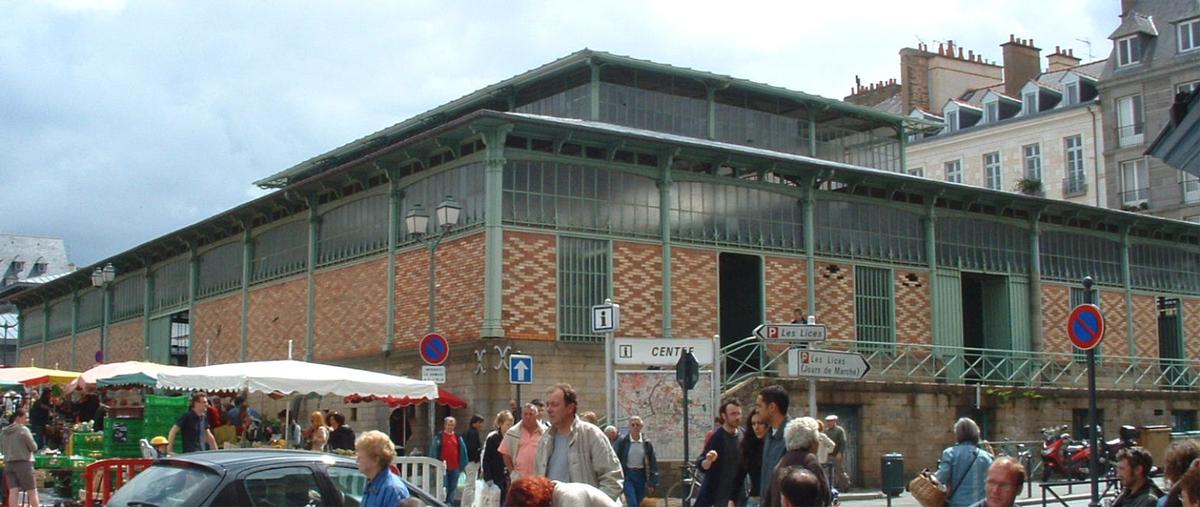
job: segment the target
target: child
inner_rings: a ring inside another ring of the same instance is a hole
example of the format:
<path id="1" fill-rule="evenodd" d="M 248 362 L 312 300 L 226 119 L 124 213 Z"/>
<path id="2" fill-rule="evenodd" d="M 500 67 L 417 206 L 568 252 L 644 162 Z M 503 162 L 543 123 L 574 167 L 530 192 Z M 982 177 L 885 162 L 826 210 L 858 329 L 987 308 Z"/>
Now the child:
<path id="1" fill-rule="evenodd" d="M 168 446 L 168 439 L 160 435 L 153 438 L 150 443 L 155 449 L 157 453 L 157 458 L 163 458 L 167 457 L 169 453 Z"/>

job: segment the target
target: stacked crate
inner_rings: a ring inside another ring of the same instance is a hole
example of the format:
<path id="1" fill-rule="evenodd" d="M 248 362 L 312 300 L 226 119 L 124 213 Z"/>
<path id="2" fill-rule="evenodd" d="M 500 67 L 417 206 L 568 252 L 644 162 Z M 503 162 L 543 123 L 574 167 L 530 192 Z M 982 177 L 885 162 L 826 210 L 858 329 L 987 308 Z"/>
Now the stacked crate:
<path id="1" fill-rule="evenodd" d="M 106 418 L 104 433 L 104 457 L 111 458 L 137 458 L 142 456 L 139 439 L 144 438 L 143 419 Z M 115 430 L 119 427 L 125 427 L 124 442 L 118 442 L 114 436 Z"/>
<path id="2" fill-rule="evenodd" d="M 104 447 L 104 432 L 73 432 L 71 438 L 71 451 L 73 455 L 94 459 L 103 459 L 105 450 Z"/>
<path id="3" fill-rule="evenodd" d="M 171 396 L 145 395 L 144 400 L 145 409 L 143 423 L 144 437 L 149 440 L 156 436 L 167 436 L 171 428 L 178 420 L 181 415 L 190 407 L 190 396 Z M 173 452 L 182 453 L 182 438 L 177 436 Z"/>

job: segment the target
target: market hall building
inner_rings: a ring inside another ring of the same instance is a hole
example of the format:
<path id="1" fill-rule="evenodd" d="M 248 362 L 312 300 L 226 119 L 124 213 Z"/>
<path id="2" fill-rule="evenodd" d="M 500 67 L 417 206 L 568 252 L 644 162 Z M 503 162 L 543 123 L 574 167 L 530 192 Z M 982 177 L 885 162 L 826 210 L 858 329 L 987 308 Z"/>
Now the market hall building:
<path id="1" fill-rule="evenodd" d="M 918 467 L 934 463 L 956 416 L 970 414 L 983 421 L 988 438 L 1035 439 L 1039 426 L 1079 421 L 1086 405 L 1080 356 L 1073 353 L 1065 331 L 1066 314 L 1085 297 L 1077 282 L 1090 274 L 1108 324 L 1100 356 L 1100 405 L 1104 425 L 1163 423 L 1181 428 L 1195 425 L 1200 345 L 1200 225 L 909 176 L 905 172 L 905 139 L 930 125 L 915 119 L 735 78 L 585 49 L 463 97 L 256 182 L 274 192 L 40 286 L 0 293 L 20 308 L 20 363 L 84 370 L 101 357 L 110 362 L 139 359 L 194 365 L 285 358 L 292 343 L 295 357 L 419 376 L 418 341 L 433 327 L 451 342 L 446 387 L 472 404 L 465 412 L 491 417 L 513 394 L 503 356 L 519 351 L 537 358 L 535 381 L 524 397 L 538 396 L 553 382 L 568 382 L 580 388 L 581 410 L 605 411 L 604 354 L 601 337 L 590 331 L 589 308 L 609 297 L 622 305 L 620 337 L 719 337 L 727 352 L 720 387 L 747 402 L 764 382 L 782 382 L 794 392 L 792 415 L 806 412 L 806 382 L 780 378 L 780 351 L 743 340 L 760 323 L 790 321 L 796 307 L 829 327 L 827 347 L 865 353 L 874 369 L 862 382 L 818 382 L 820 411 L 841 414 L 852 439 L 851 467 L 862 484 L 878 483 L 878 454 L 899 450 Z M 431 216 L 448 195 L 462 208 L 456 224 L 437 239 L 410 235 L 404 220 L 418 205 Z M 386 427 L 386 410 L 357 409 L 354 428 Z M 93 288 L 92 270 L 112 263 L 114 281 Z"/>

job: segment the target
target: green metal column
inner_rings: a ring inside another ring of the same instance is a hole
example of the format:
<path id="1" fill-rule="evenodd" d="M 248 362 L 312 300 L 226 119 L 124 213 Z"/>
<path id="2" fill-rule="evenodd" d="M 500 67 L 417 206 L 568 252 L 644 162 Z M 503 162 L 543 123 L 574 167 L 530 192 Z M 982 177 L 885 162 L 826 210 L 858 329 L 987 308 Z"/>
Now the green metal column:
<path id="1" fill-rule="evenodd" d="M 306 275 L 306 314 L 305 337 L 305 361 L 313 361 L 315 310 L 315 298 L 316 294 L 315 279 L 315 272 L 317 261 L 320 218 L 318 207 L 319 203 L 316 194 L 309 194 L 306 198 L 309 210 L 308 215 L 308 233 Z"/>
<path id="2" fill-rule="evenodd" d="M 1137 354 L 1135 340 L 1135 321 L 1134 316 L 1132 286 L 1130 263 L 1130 226 L 1126 225 L 1122 230 L 1121 241 L 1121 261 L 1122 283 L 1124 290 L 1126 327 L 1128 346 L 1128 353 L 1129 357 L 1137 358 Z"/>
<path id="3" fill-rule="evenodd" d="M 706 84 L 706 91 L 707 113 L 706 123 L 707 121 L 707 139 L 716 139 L 716 109 L 715 98 L 716 88 L 711 84 Z"/>
<path id="4" fill-rule="evenodd" d="M 817 157 L 816 117 L 816 112 L 810 109 L 809 114 L 808 128 L 809 156 L 813 157 Z"/>
<path id="5" fill-rule="evenodd" d="M 1030 253 L 1028 295 L 1029 326 L 1030 346 L 1031 350 L 1039 352 L 1045 351 L 1044 345 L 1042 303 L 1041 299 L 1040 254 L 1040 211 L 1034 213 L 1030 220 Z"/>
<path id="6" fill-rule="evenodd" d="M 672 338 L 672 277 L 671 272 L 671 235 L 670 212 L 672 196 L 671 188 L 673 184 L 671 173 L 674 159 L 679 150 L 676 150 L 665 155 L 660 163 L 661 177 L 658 186 L 660 193 L 660 234 L 662 245 L 662 313 L 663 317 L 662 324 L 663 338 Z"/>
<path id="7" fill-rule="evenodd" d="M 898 127 L 899 145 L 899 172 L 902 173 L 907 174 L 906 154 L 907 138 L 904 126 L 902 122 Z"/>
<path id="8" fill-rule="evenodd" d="M 102 322 L 99 351 L 103 362 L 107 363 L 109 360 L 107 352 L 108 348 L 108 332 L 111 321 L 112 309 L 112 283 L 106 283 L 101 287 L 102 295 Z"/>
<path id="9" fill-rule="evenodd" d="M 593 121 L 600 121 L 600 65 L 593 60 L 589 60 L 590 75 L 589 98 L 589 119 Z"/>
<path id="10" fill-rule="evenodd" d="M 17 321 L 17 352 L 14 366 L 20 366 L 21 359 L 20 354 L 22 346 L 25 342 L 24 335 L 25 335 L 24 328 L 25 330 L 24 321 L 24 312 L 18 312 Z"/>
<path id="11" fill-rule="evenodd" d="M 142 317 L 143 321 L 143 336 L 144 342 L 143 351 L 143 355 L 141 359 L 133 359 L 150 362 L 155 362 L 151 356 L 151 349 L 150 345 L 151 337 L 151 321 L 150 317 L 153 300 L 154 287 L 152 270 L 148 261 L 147 265 L 144 269 L 144 296 L 143 313 Z"/>
<path id="12" fill-rule="evenodd" d="M 815 231 L 814 208 L 815 201 L 814 179 L 806 177 L 803 181 L 804 187 L 804 196 L 801 201 L 803 221 L 804 247 L 806 266 L 806 315 L 816 316 L 816 290 L 815 257 Z M 825 318 L 818 316 L 818 322 L 823 322 Z"/>
<path id="13" fill-rule="evenodd" d="M 932 343 L 937 343 L 936 337 L 938 332 L 939 321 L 938 314 L 941 307 L 936 303 L 938 299 L 937 289 L 938 287 L 936 245 L 936 195 L 927 195 L 926 214 L 923 220 L 924 232 L 924 242 L 927 265 L 929 272 L 929 284 L 931 307 L 930 323 L 931 321 L 930 337 Z"/>
<path id="14" fill-rule="evenodd" d="M 243 265 L 241 294 L 242 300 L 241 310 L 240 343 L 239 361 L 243 362 L 247 360 L 248 352 L 248 334 L 249 288 L 253 272 L 252 268 L 253 258 L 253 248 L 252 225 L 251 220 L 244 220 L 243 225 Z"/>
<path id="15" fill-rule="evenodd" d="M 50 332 L 50 305 L 48 301 L 43 303 L 43 317 L 42 352 L 41 363 L 42 367 L 47 367 L 48 356 L 47 343 Z"/>
<path id="16" fill-rule="evenodd" d="M 399 238 L 400 213 L 402 196 L 398 180 L 399 176 L 398 168 L 388 166 L 385 170 L 389 181 L 388 202 L 389 209 L 388 220 L 387 280 L 388 286 L 386 297 L 385 340 L 383 347 L 385 354 L 392 350 L 395 339 L 395 311 L 396 261 L 397 245 Z"/>
<path id="17" fill-rule="evenodd" d="M 68 369 L 75 371 L 77 338 L 79 319 L 79 306 L 80 304 L 79 291 L 75 290 L 72 294 L 72 310 L 71 333 L 71 349 Z"/>
<path id="18" fill-rule="evenodd" d="M 188 314 L 189 330 L 195 329 L 195 308 L 199 284 L 199 277 L 200 259 L 197 254 L 195 245 L 189 242 L 189 262 L 188 289 Z M 192 355 L 197 348 L 194 333 L 189 331 L 189 350 L 187 366 L 192 366 L 198 364 L 193 362 Z"/>
<path id="19" fill-rule="evenodd" d="M 485 279 L 484 317 L 480 337 L 503 337 L 502 316 L 503 238 L 502 217 L 504 154 L 504 145 L 508 132 L 512 130 L 512 125 L 506 125 L 482 134 L 485 147 Z M 598 77 L 598 69 L 593 66 L 593 78 Z M 593 99 L 593 106 L 598 104 Z"/>

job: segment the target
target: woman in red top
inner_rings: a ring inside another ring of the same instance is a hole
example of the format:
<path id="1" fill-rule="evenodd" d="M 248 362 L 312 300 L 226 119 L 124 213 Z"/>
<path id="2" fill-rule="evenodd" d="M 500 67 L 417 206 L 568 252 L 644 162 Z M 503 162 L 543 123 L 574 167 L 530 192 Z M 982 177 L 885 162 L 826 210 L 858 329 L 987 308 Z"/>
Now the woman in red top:
<path id="1" fill-rule="evenodd" d="M 454 494 L 457 489 L 459 475 L 465 468 L 467 464 L 467 451 L 464 439 L 455 433 L 456 420 L 452 417 L 446 417 L 444 421 L 444 430 L 435 437 L 430 448 L 430 456 L 447 464 L 445 481 L 447 505 L 453 505 Z"/>

